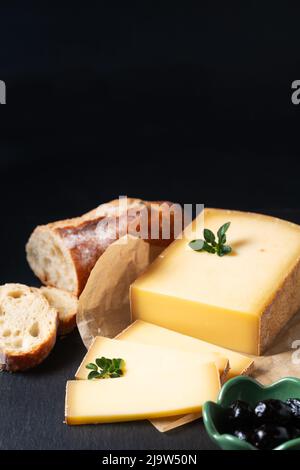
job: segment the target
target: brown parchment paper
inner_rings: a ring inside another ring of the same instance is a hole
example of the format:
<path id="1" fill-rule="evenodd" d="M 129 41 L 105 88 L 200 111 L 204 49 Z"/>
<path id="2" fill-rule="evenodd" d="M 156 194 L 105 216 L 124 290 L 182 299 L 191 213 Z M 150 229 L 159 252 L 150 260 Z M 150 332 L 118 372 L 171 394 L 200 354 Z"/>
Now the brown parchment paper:
<path id="1" fill-rule="evenodd" d="M 87 349 L 96 335 L 110 337 L 114 337 L 131 323 L 129 299 L 129 286 L 146 268 L 150 262 L 150 245 L 143 240 L 126 234 L 126 236 L 110 245 L 99 259 L 93 269 L 90 275 L 87 283 L 79 299 L 79 305 L 77 317 L 77 325 L 82 339 Z"/>

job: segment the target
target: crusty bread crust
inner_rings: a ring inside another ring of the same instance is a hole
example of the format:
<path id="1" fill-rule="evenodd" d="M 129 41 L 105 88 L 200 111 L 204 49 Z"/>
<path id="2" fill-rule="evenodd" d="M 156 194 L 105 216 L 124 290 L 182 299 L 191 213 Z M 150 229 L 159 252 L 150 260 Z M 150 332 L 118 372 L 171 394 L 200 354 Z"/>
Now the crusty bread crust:
<path id="1" fill-rule="evenodd" d="M 22 371 L 33 367 L 41 363 L 48 355 L 55 344 L 58 321 L 57 311 L 49 306 L 49 304 L 43 295 L 36 289 L 20 284 L 6 284 L 0 287 L 0 307 L 2 323 L 1 322 L 0 343 L 0 370 L 14 371 Z M 38 331 L 30 333 L 35 324 Z M 21 341 L 20 345 L 16 346 L 13 341 Z M 21 299 L 25 299 L 24 303 Z"/>
<path id="2" fill-rule="evenodd" d="M 75 312 L 73 316 L 71 316 L 63 321 L 59 321 L 58 331 L 57 332 L 58 336 L 64 336 L 70 333 L 74 330 L 77 325 L 76 324 L 76 313 L 78 312 Z"/>
<path id="3" fill-rule="evenodd" d="M 26 247 L 27 257 L 29 264 L 36 275 L 44 284 L 70 291 L 78 297 L 84 288 L 90 273 L 99 258 L 110 244 L 115 241 L 115 234 L 111 234 L 111 223 L 113 219 L 117 222 L 117 238 L 128 233 L 136 233 L 139 229 L 143 213 L 157 210 L 159 225 L 159 238 L 153 238 L 151 232 L 150 217 L 148 217 L 148 242 L 156 246 L 164 247 L 169 245 L 174 239 L 174 212 L 169 210 L 173 204 L 169 202 L 151 202 L 130 198 L 127 202 L 127 212 L 119 214 L 119 199 L 102 205 L 80 217 L 60 221 L 37 227 L 31 235 Z M 163 235 L 163 225 L 168 216 L 171 220 L 171 232 L 169 238 L 165 239 Z M 48 264 L 52 263 L 55 255 L 59 256 L 59 266 L 55 266 L 55 271 L 60 273 L 58 278 L 52 275 Z M 44 259 L 39 245 L 44 237 L 43 245 L 52 250 L 49 255 Z"/>
<path id="4" fill-rule="evenodd" d="M 41 344 L 27 353 L 18 353 L 20 354 L 12 353 L 5 353 L 5 351 L 0 348 L 0 369 L 12 372 L 23 371 L 34 367 L 40 364 L 49 354 L 53 348 L 55 344 L 56 340 L 56 335 L 53 331 L 53 333 L 49 334 L 48 338 Z"/>

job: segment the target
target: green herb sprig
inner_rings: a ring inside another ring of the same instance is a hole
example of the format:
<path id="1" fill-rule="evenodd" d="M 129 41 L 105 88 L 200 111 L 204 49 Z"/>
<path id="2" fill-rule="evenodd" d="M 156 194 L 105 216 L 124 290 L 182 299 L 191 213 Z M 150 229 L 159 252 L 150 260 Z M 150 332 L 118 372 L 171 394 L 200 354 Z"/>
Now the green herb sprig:
<path id="1" fill-rule="evenodd" d="M 230 222 L 227 222 L 218 229 L 217 233 L 218 241 L 215 235 L 211 230 L 205 228 L 203 232 L 204 240 L 200 239 L 196 239 L 189 242 L 189 246 L 195 251 L 205 251 L 209 253 L 216 254 L 219 256 L 223 256 L 230 253 L 233 249 L 228 245 L 226 245 L 226 233 L 230 225 Z"/>
<path id="2" fill-rule="evenodd" d="M 124 372 L 124 368 L 125 364 L 124 360 L 119 358 L 117 359 L 111 359 L 102 357 L 95 359 L 95 363 L 90 363 L 86 365 L 87 370 L 88 369 L 92 371 L 88 375 L 88 380 L 95 379 L 117 378 L 122 376 Z"/>

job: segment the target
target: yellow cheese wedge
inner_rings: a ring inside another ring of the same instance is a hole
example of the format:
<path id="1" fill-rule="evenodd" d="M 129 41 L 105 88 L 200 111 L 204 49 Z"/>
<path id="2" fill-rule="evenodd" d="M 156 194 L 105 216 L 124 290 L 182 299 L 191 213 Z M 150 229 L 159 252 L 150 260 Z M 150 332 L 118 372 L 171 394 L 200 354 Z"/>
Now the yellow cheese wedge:
<path id="1" fill-rule="evenodd" d="M 176 364 L 176 369 L 185 368 L 188 362 L 195 365 L 214 361 L 217 367 L 221 372 L 221 377 L 225 376 L 229 368 L 228 359 L 217 352 L 209 351 L 201 351 L 201 355 L 198 351 L 185 351 L 179 350 L 171 351 L 159 345 L 141 344 L 98 336 L 94 340 L 75 375 L 76 379 L 87 379 L 90 370 L 86 368 L 87 363 L 94 363 L 96 358 L 103 356 L 109 358 L 123 358 L 126 364 L 126 376 L 140 375 L 143 368 L 153 375 L 162 370 L 168 369 L 171 362 Z"/>
<path id="2" fill-rule="evenodd" d="M 131 286 L 131 307 L 133 320 L 139 319 L 234 350 L 252 354 L 261 354 L 270 344 L 286 322 L 300 308 L 300 226 L 272 217 L 257 214 L 215 209 L 204 209 L 204 223 L 201 215 L 191 224 L 195 231 L 192 235 L 189 227 L 185 230 L 184 237 L 173 242 Z M 196 252 L 187 245 L 189 241 L 196 238 L 203 238 L 203 227 L 210 228 L 215 234 L 221 225 L 229 221 L 232 222 L 227 234 L 227 242 L 232 248 L 232 253 L 222 257 L 205 252 Z"/>
<path id="3" fill-rule="evenodd" d="M 218 353 L 229 359 L 230 368 L 226 376 L 226 380 L 236 376 L 251 373 L 254 362 L 251 358 L 218 346 L 202 341 L 198 339 L 175 332 L 141 320 L 137 320 L 117 336 L 117 338 L 129 342 L 133 342 L 164 347 L 178 350 L 178 351 L 198 353 L 204 357 L 208 353 Z"/>
<path id="4" fill-rule="evenodd" d="M 215 400 L 220 388 L 218 371 L 214 363 L 200 364 L 188 363 L 183 370 L 177 371 L 176 358 L 167 365 L 164 361 L 164 367 L 156 363 L 156 371 L 141 367 L 138 374 L 125 375 L 121 378 L 92 380 L 76 380 L 67 382 L 65 416 L 66 423 L 74 425 L 96 423 L 102 423 L 135 420 L 156 418 L 201 411 L 203 403 L 208 400 Z M 143 362 L 141 357 L 141 366 Z"/>

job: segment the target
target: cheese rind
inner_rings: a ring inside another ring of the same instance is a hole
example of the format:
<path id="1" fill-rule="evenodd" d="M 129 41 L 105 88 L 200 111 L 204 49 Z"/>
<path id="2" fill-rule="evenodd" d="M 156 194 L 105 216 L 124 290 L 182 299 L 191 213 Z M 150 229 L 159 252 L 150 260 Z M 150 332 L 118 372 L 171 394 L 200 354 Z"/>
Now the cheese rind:
<path id="1" fill-rule="evenodd" d="M 162 347 L 162 345 L 141 344 L 98 336 L 94 340 L 77 371 L 75 375 L 76 379 L 86 380 L 90 371 L 86 366 L 87 364 L 95 362 L 95 359 L 103 356 L 110 358 L 122 358 L 125 362 L 125 373 L 127 377 L 132 376 L 140 375 L 143 370 L 147 370 L 150 375 L 154 376 L 161 370 L 165 371 L 170 368 L 170 363 L 175 364 L 174 372 L 186 368 L 186 364 L 194 364 L 194 368 L 203 363 L 211 362 L 215 363 L 222 376 L 227 374 L 228 368 L 228 359 L 219 353 L 212 351 L 202 351 L 199 355 L 198 351 L 192 351 L 172 350 Z"/>
<path id="2" fill-rule="evenodd" d="M 253 359 L 243 355 L 203 341 L 193 337 L 188 336 L 141 320 L 137 320 L 120 333 L 117 337 L 117 339 L 138 343 L 158 346 L 173 349 L 184 352 L 197 353 L 201 355 L 213 352 L 218 353 L 229 359 L 230 368 L 226 377 L 226 380 L 236 376 L 250 373 L 254 363 Z"/>
<path id="3" fill-rule="evenodd" d="M 77 380 L 68 382 L 66 392 L 65 420 L 67 424 L 77 425 L 81 424 L 104 423 L 157 418 L 187 413 L 200 412 L 205 401 L 210 400 L 215 400 L 220 389 L 219 374 L 214 363 L 199 364 L 189 364 L 179 373 L 175 371 L 174 364 L 167 369 L 162 369 L 160 364 L 157 364 L 157 372 L 155 376 L 145 369 L 141 369 L 138 374 L 134 374 L 114 379 L 92 380 Z"/>
<path id="4" fill-rule="evenodd" d="M 131 307 L 133 320 L 139 319 L 220 345 L 224 347 L 251 354 L 260 354 L 268 346 L 285 323 L 297 310 L 300 306 L 300 227 L 289 222 L 263 215 L 215 209 L 205 209 L 204 214 L 204 225 L 198 222 L 203 219 L 202 214 L 185 230 L 184 238 L 174 241 L 131 287 Z M 203 226 L 216 233 L 219 227 L 227 221 L 231 222 L 226 238 L 232 249 L 232 253 L 222 257 L 205 252 L 195 252 L 187 245 L 192 238 L 203 238 Z M 191 235 L 191 228 L 196 230 Z"/>

